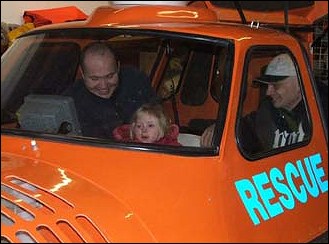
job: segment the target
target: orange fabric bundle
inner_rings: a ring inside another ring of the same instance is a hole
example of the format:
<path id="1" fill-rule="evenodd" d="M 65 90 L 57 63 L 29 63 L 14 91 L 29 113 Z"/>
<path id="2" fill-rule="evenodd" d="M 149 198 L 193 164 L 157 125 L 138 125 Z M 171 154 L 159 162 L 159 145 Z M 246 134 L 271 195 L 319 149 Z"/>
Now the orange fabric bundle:
<path id="1" fill-rule="evenodd" d="M 24 11 L 24 13 L 23 18 L 25 23 L 33 23 L 35 27 L 36 27 L 48 24 L 61 23 L 65 22 L 82 20 L 86 20 L 88 16 L 83 12 L 81 10 L 74 6 L 70 6 L 66 7 L 56 8 L 37 10 L 32 10 Z"/>

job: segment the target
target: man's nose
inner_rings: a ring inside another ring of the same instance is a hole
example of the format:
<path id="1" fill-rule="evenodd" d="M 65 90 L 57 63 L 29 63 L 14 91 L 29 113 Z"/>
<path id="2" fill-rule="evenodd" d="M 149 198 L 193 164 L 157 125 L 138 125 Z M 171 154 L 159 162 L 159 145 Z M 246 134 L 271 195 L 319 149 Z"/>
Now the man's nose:
<path id="1" fill-rule="evenodd" d="M 102 89 L 106 88 L 107 86 L 107 81 L 104 79 L 103 78 L 99 79 L 99 81 L 98 86 Z"/>

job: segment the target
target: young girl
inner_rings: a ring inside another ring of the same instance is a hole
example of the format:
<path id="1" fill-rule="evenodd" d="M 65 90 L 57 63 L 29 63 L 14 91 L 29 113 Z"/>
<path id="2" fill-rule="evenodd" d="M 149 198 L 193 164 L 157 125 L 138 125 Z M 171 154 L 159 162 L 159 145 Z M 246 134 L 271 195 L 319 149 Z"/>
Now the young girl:
<path id="1" fill-rule="evenodd" d="M 131 124 L 125 124 L 118 127 L 113 131 L 114 138 L 121 141 L 130 142 L 155 143 L 157 144 L 174 145 L 178 146 L 181 145 L 177 140 L 179 132 L 179 127 L 174 124 L 170 124 L 169 121 L 165 115 L 161 105 L 155 104 L 144 104 L 133 115 Z"/>

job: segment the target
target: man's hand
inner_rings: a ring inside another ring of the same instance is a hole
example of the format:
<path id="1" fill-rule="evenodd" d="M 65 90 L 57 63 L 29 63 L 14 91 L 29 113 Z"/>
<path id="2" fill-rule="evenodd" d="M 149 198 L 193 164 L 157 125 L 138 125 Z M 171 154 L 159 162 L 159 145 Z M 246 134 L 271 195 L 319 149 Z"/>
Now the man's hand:
<path id="1" fill-rule="evenodd" d="M 214 132 L 215 126 L 215 124 L 214 124 L 210 125 L 210 126 L 206 128 L 201 137 L 200 142 L 201 147 L 210 147 L 211 145 L 212 140 Z"/>

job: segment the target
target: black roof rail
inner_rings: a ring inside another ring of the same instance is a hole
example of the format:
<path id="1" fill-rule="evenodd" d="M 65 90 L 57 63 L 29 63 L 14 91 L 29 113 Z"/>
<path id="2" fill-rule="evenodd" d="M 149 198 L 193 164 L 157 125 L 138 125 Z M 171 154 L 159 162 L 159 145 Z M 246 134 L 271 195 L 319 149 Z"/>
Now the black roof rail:
<path id="1" fill-rule="evenodd" d="M 285 32 L 289 34 L 290 31 L 289 30 L 288 15 L 289 5 L 289 1 L 284 1 L 284 22 Z"/>
<path id="2" fill-rule="evenodd" d="M 247 22 L 245 16 L 243 12 L 243 10 L 241 6 L 240 1 L 233 1 L 236 8 L 241 18 L 243 24 L 247 24 Z"/>

